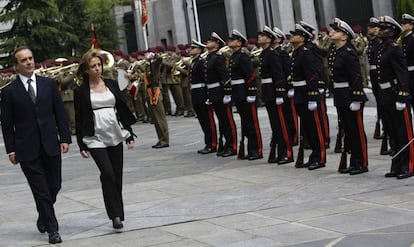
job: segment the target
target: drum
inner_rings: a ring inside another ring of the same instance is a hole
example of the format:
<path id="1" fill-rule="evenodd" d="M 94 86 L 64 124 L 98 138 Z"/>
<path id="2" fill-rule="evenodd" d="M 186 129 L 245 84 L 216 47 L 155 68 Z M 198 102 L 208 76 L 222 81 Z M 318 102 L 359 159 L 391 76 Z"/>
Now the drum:
<path id="1" fill-rule="evenodd" d="M 118 73 L 117 79 L 120 90 L 122 91 L 126 89 L 129 83 L 129 79 L 126 77 L 127 73 L 125 70 L 121 69 L 117 69 L 117 75 Z"/>

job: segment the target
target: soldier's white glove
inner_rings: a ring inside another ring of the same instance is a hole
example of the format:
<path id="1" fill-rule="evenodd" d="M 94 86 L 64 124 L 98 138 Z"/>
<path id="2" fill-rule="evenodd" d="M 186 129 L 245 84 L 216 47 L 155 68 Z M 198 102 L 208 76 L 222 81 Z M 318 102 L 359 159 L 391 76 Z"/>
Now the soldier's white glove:
<path id="1" fill-rule="evenodd" d="M 284 103 L 284 99 L 281 97 L 276 97 L 276 105 L 280 105 Z"/>
<path id="2" fill-rule="evenodd" d="M 292 98 L 294 95 L 294 89 L 292 88 L 293 89 L 289 89 L 287 93 L 288 98 Z"/>
<path id="3" fill-rule="evenodd" d="M 207 99 L 205 102 L 206 105 L 211 105 L 213 103 L 209 100 L 211 99 Z"/>
<path id="4" fill-rule="evenodd" d="M 315 101 L 309 101 L 308 104 L 308 110 L 310 111 L 314 111 L 317 107 L 317 102 Z"/>
<path id="5" fill-rule="evenodd" d="M 231 101 L 231 95 L 225 95 L 223 99 L 223 104 L 229 104 Z"/>
<path id="6" fill-rule="evenodd" d="M 247 96 L 246 101 L 249 103 L 254 103 L 256 100 L 256 96 Z"/>
<path id="7" fill-rule="evenodd" d="M 349 109 L 352 111 L 357 111 L 361 109 L 361 102 L 351 102 L 350 106 L 349 104 Z"/>
<path id="8" fill-rule="evenodd" d="M 325 89 L 323 88 L 319 88 L 318 90 L 320 94 L 323 94 L 325 91 Z"/>
<path id="9" fill-rule="evenodd" d="M 398 102 L 395 103 L 396 109 L 397 111 L 401 111 L 405 109 L 406 105 L 406 103 Z"/>
<path id="10" fill-rule="evenodd" d="M 155 57 L 155 53 L 151 52 L 147 52 L 149 53 L 146 53 L 145 58 L 146 56 L 146 59 L 150 60 Z"/>

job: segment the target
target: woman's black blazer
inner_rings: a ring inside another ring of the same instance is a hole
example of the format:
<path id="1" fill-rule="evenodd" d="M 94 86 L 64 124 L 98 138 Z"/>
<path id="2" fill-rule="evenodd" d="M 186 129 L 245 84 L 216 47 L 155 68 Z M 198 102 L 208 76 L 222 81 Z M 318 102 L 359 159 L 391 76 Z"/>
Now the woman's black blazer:
<path id="1" fill-rule="evenodd" d="M 75 89 L 74 96 L 76 130 L 77 142 L 81 151 L 88 150 L 87 146 L 82 141 L 83 137 L 88 136 L 94 136 L 94 116 L 91 104 L 89 83 L 85 82 Z M 116 99 L 115 107 L 118 119 L 124 129 L 128 130 L 132 134 L 126 141 L 134 140 L 133 139 L 134 134 L 132 130 L 131 125 L 135 123 L 136 119 L 129 109 L 124 101 L 120 90 L 117 82 L 113 80 L 109 79 L 104 79 L 107 88 L 112 92 Z"/>

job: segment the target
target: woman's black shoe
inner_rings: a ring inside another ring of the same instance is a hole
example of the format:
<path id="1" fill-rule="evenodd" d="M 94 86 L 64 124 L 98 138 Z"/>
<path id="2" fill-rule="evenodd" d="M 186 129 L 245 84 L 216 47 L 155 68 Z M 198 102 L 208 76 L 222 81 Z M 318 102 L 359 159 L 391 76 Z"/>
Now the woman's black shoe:
<path id="1" fill-rule="evenodd" d="M 119 217 L 114 217 L 116 218 L 112 219 L 113 227 L 115 229 L 122 229 L 123 227 L 123 225 Z"/>

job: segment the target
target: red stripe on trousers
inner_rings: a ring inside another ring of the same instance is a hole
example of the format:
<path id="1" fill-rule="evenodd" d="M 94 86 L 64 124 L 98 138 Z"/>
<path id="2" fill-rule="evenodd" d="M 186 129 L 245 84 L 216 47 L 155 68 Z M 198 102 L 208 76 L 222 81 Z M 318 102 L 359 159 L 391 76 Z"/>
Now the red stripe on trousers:
<path id="1" fill-rule="evenodd" d="M 233 115 L 232 114 L 232 110 L 230 104 L 226 104 L 225 107 L 231 130 L 233 143 L 232 144 L 232 151 L 237 152 L 237 140 L 236 127 L 234 123 Z"/>
<path id="2" fill-rule="evenodd" d="M 292 149 L 291 144 L 289 138 L 289 134 L 288 136 L 286 125 L 287 127 L 285 120 L 283 112 L 282 105 L 277 105 L 278 114 L 279 116 L 279 120 L 281 124 L 282 129 L 283 137 L 284 138 L 287 151 L 287 157 L 290 158 L 292 157 Z"/>
<path id="3" fill-rule="evenodd" d="M 407 106 L 404 110 L 404 117 L 406 128 L 407 133 L 408 141 L 411 141 L 413 137 L 411 122 L 408 113 L 408 108 Z M 414 169 L 414 146 L 412 142 L 409 146 L 409 172 L 412 173 L 413 173 Z"/>
<path id="4" fill-rule="evenodd" d="M 251 103 L 251 107 L 252 117 L 256 134 L 257 140 L 258 150 L 258 154 L 261 155 L 263 154 L 263 148 L 262 144 L 261 133 L 259 125 L 257 113 L 257 109 L 255 103 Z"/>
<path id="5" fill-rule="evenodd" d="M 212 134 L 211 147 L 213 150 L 216 149 L 217 145 L 217 138 L 216 127 L 214 118 L 213 113 L 212 106 L 208 105 L 210 106 L 207 106 L 208 115 L 209 119 L 209 124 L 211 131 Z"/>
<path id="6" fill-rule="evenodd" d="M 321 158 L 320 163 L 324 164 L 326 161 L 325 145 L 325 141 L 323 137 L 321 125 L 319 117 L 318 111 L 316 108 L 313 112 L 315 122 L 317 131 L 317 135 L 319 140 L 321 153 Z"/>
<path id="7" fill-rule="evenodd" d="M 361 110 L 357 110 L 359 111 L 355 112 L 357 119 L 358 128 L 360 140 L 361 145 L 362 149 L 363 159 L 363 166 L 366 167 L 368 166 L 368 161 L 367 148 L 366 139 L 364 133 L 364 127 L 362 119 L 362 112 Z"/>

